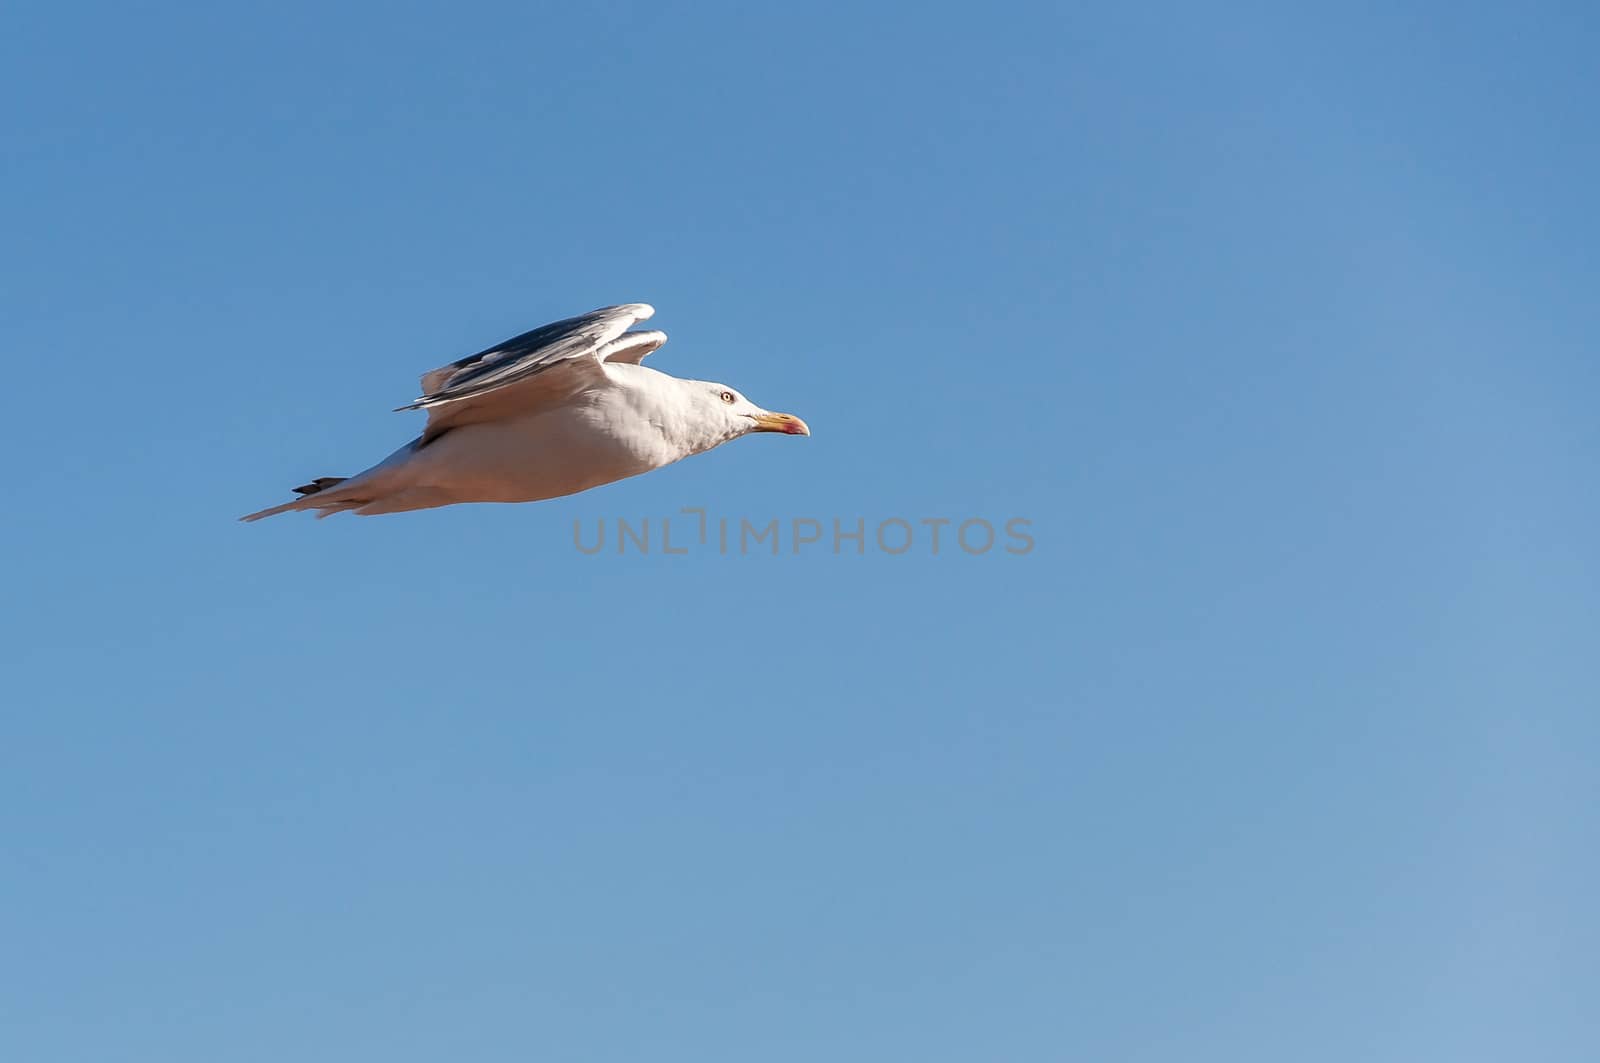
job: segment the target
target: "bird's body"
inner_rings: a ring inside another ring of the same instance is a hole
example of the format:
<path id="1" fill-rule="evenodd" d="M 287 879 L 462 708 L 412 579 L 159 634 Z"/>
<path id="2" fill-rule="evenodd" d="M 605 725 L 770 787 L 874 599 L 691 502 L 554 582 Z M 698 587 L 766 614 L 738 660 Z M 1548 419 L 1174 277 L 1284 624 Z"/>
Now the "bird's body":
<path id="1" fill-rule="evenodd" d="M 810 434 L 800 419 L 759 409 L 720 384 L 675 378 L 637 363 L 667 338 L 660 332 L 627 332 L 628 326 L 654 313 L 645 303 L 606 308 L 539 329 L 423 376 L 424 396 L 407 408 L 428 408 L 431 417 L 423 434 L 371 468 L 350 478 L 325 477 L 297 489 L 304 497 L 241 518 L 250 521 L 290 510 L 318 510 L 320 516 L 343 511 L 374 515 L 471 502 L 530 502 L 568 495 L 656 469 L 753 431 Z"/>
<path id="2" fill-rule="evenodd" d="M 442 500 L 429 505 L 471 502 L 531 502 L 568 495 L 653 470 L 697 452 L 691 440 L 668 436 L 669 419 L 654 389 L 641 388 L 636 378 L 650 373 L 662 391 L 679 381 L 639 365 L 604 366 L 608 385 L 580 393 L 566 402 L 505 418 L 459 426 L 419 448 L 420 439 L 406 445 L 371 470 L 345 481 L 349 489 L 382 487 L 386 496 L 399 492 L 425 492 Z M 385 513 L 430 506 L 396 504 L 400 499 L 390 498 Z M 562 460 L 575 452 L 585 455 L 582 461 Z"/>

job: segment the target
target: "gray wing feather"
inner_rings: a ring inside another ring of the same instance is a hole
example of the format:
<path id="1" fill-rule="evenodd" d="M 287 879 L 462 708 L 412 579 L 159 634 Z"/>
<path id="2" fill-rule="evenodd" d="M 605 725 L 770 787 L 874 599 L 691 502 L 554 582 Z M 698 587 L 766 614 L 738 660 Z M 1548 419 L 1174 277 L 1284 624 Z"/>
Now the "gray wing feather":
<path id="1" fill-rule="evenodd" d="M 398 410 L 429 409 L 481 395 L 528 378 L 553 367 L 584 358 L 592 358 L 633 325 L 652 316 L 655 310 L 647 304 L 639 303 L 605 307 L 577 317 L 561 320 L 522 334 L 424 375 L 422 381 L 423 396 Z"/>
<path id="2" fill-rule="evenodd" d="M 596 351 L 596 358 L 602 362 L 606 362 L 640 364 L 645 357 L 663 345 L 668 338 L 664 332 L 652 330 L 648 331 L 640 330 L 627 332 L 605 344 Z"/>

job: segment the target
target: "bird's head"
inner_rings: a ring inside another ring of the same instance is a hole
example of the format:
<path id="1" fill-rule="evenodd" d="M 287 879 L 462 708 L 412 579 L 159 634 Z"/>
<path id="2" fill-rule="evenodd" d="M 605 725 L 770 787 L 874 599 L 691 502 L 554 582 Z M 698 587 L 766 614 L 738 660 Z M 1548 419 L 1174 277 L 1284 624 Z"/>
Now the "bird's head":
<path id="1" fill-rule="evenodd" d="M 809 428 L 803 420 L 793 414 L 773 412 L 756 405 L 735 390 L 720 383 L 692 380 L 694 402 L 701 416 L 721 426 L 723 441 L 758 432 L 773 432 L 792 435 L 810 436 Z"/>

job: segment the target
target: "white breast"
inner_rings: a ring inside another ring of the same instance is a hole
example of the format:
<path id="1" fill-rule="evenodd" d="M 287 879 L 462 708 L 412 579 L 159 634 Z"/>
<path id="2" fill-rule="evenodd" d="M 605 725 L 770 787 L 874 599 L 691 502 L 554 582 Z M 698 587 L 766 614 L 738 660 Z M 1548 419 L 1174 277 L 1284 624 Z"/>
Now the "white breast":
<path id="1" fill-rule="evenodd" d="M 686 451 L 669 444 L 631 389 L 602 389 L 579 401 L 514 418 L 454 428 L 416 453 L 407 464 L 407 477 L 414 485 L 439 488 L 461 502 L 484 501 L 511 502 L 534 501 L 567 495 L 649 471 L 686 456 Z"/>

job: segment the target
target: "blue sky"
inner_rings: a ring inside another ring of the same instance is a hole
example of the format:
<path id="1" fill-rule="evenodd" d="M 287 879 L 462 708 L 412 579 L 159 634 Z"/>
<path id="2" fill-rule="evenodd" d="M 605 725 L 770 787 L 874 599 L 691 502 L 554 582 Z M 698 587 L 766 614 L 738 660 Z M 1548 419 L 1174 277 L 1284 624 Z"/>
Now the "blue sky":
<path id="1" fill-rule="evenodd" d="M 21 1060 L 1063 1060 L 1595 1059 L 1597 542 L 1596 23 L 1580 5 L 1161 5 L 450 5 L 129 5 L 21 3 L 0 32 L 0 338 L 12 369 L 1 622 L 9 697 L 0 721 L 0 1056 Z M 420 416 L 398 413 L 422 371 L 547 320 L 636 299 L 657 306 L 663 370 L 725 382 L 811 422 L 812 439 L 756 437 L 637 480 L 538 505 L 234 524 L 309 477 L 358 471 L 413 435 Z M 660 520 L 688 505 L 736 521 L 1030 520 L 1030 553 L 907 550 L 580 554 L 572 523 Z"/>

